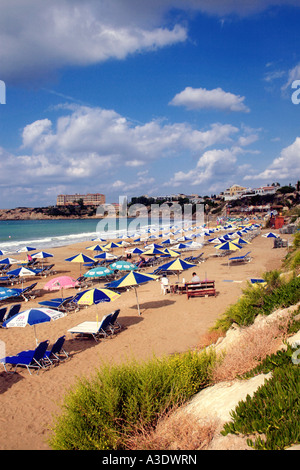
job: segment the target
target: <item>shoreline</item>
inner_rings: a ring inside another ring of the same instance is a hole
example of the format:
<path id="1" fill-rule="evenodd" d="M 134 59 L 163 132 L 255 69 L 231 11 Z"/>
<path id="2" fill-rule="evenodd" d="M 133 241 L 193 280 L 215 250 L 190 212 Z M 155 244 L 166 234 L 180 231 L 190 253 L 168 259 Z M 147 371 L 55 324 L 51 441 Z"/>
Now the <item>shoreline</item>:
<path id="1" fill-rule="evenodd" d="M 237 301 L 247 280 L 252 277 L 260 277 L 262 273 L 279 267 L 286 252 L 283 248 L 273 249 L 273 240 L 264 238 L 258 235 L 247 248 L 253 258 L 251 262 L 238 266 L 228 266 L 227 257 L 214 257 L 215 249 L 212 245 L 206 245 L 198 251 L 192 251 L 193 255 L 204 251 L 206 260 L 195 268 L 190 269 L 179 276 L 189 280 L 194 269 L 202 280 L 206 277 L 215 280 L 218 295 L 214 297 L 187 299 L 186 295 L 172 294 L 162 295 L 159 282 L 152 281 L 139 287 L 138 292 L 141 316 L 138 313 L 134 291 L 130 290 L 121 294 L 120 298 L 113 302 L 89 306 L 54 322 L 37 325 L 37 333 L 39 341 L 48 339 L 51 345 L 60 335 L 66 335 L 65 349 L 71 355 L 67 361 L 31 377 L 26 370 L 19 369 L 18 374 L 7 374 L 0 369 L 0 390 L 1 394 L 0 409 L 0 450 L 49 450 L 47 439 L 51 432 L 54 416 L 61 412 L 60 405 L 66 392 L 75 385 L 78 379 L 93 376 L 96 370 L 105 362 L 116 364 L 133 360 L 144 361 L 154 356 L 160 357 L 178 352 L 183 352 L 196 347 L 201 337 L 205 335 L 228 306 Z M 110 338 L 96 342 L 92 339 L 79 340 L 72 338 L 67 330 L 84 321 L 95 321 L 97 314 L 99 318 L 120 308 L 119 322 L 124 327 L 121 332 Z M 92 252 L 85 249 L 89 242 L 85 241 L 50 249 L 55 256 L 49 260 L 56 265 L 57 274 L 39 280 L 37 288 L 41 289 L 49 280 L 60 275 L 70 275 L 76 279 L 79 275 L 80 267 L 77 263 L 66 262 L 65 259 L 81 251 L 92 256 Z M 24 328 L 0 329 L 0 340 L 4 342 L 6 347 L 6 355 L 13 355 L 25 349 L 32 349 L 34 345 L 33 327 L 28 326 Z M 38 306 L 38 302 L 61 296 L 59 291 L 49 292 L 43 291 L 41 296 L 22 304 L 22 310 Z M 63 291 L 63 296 L 69 296 L 78 291 L 73 288 Z M 173 275 L 169 277 L 170 283 L 177 281 L 177 275 Z M 125 249 L 113 249 L 113 254 L 122 253 Z M 32 277 L 23 285 L 29 285 L 34 281 Z M 17 256 L 20 260 L 26 257 L 24 253 Z M 94 285 L 104 287 L 103 282 Z M 287 234 L 288 239 L 293 237 Z"/>

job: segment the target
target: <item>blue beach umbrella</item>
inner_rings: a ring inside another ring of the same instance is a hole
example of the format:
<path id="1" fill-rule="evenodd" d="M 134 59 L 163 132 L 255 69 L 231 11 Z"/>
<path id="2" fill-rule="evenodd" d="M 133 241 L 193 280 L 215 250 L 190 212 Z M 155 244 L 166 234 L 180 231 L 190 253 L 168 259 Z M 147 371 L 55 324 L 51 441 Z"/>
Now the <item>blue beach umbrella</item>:
<path id="1" fill-rule="evenodd" d="M 177 260 L 172 261 L 161 266 L 160 265 L 160 269 L 164 271 L 168 271 L 177 272 L 178 277 L 179 279 L 179 272 L 183 271 L 196 266 L 196 264 L 190 263 L 186 261 L 179 258 L 175 259 Z"/>
<path id="2" fill-rule="evenodd" d="M 73 256 L 69 258 L 65 259 L 65 261 L 73 262 L 77 262 L 80 263 L 80 277 L 81 275 L 81 263 L 88 262 L 94 262 L 94 259 L 82 253 L 80 253 L 78 254 Z"/>
<path id="3" fill-rule="evenodd" d="M 28 252 L 36 250 L 36 248 L 28 246 L 25 246 L 20 249 L 15 252 L 17 253 L 21 253 Z"/>
<path id="4" fill-rule="evenodd" d="M 128 274 L 120 278 L 120 279 L 107 284 L 105 286 L 110 289 L 114 289 L 126 287 L 133 287 L 135 290 L 135 292 L 139 315 L 141 315 L 138 298 L 137 291 L 136 289 L 138 285 L 144 284 L 152 280 L 155 280 L 159 277 L 154 275 L 148 274 L 144 274 L 134 271 L 133 271 Z"/>
<path id="5" fill-rule="evenodd" d="M 56 320 L 66 315 L 65 313 L 55 310 L 44 308 L 32 308 L 27 310 L 20 312 L 9 319 L 3 323 L 3 327 L 9 328 L 12 327 L 24 327 L 27 325 L 33 325 L 35 330 L 35 325 L 41 323 L 52 321 Z M 36 343 L 38 343 L 35 333 Z"/>
<path id="6" fill-rule="evenodd" d="M 278 235 L 277 235 L 272 232 L 270 232 L 266 234 L 261 235 L 263 236 L 261 237 L 268 238 L 278 238 Z"/>

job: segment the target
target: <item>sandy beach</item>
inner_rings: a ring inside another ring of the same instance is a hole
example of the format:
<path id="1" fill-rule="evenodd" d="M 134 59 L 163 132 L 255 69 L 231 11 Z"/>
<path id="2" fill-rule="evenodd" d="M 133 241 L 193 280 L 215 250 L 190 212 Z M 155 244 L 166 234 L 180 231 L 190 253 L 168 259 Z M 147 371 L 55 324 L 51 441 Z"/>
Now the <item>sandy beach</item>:
<path id="1" fill-rule="evenodd" d="M 199 251 L 204 252 L 205 262 L 181 274 L 178 278 L 190 280 L 194 270 L 201 279 L 210 279 L 215 281 L 217 297 L 193 298 L 187 299 L 187 295 L 171 294 L 162 295 L 159 282 L 152 281 L 138 288 L 141 313 L 139 317 L 134 291 L 130 290 L 121 294 L 120 298 L 111 303 L 103 303 L 82 309 L 54 322 L 37 325 L 36 330 L 39 341 L 48 339 L 52 345 L 60 335 L 66 335 L 65 349 L 70 355 L 68 360 L 45 371 L 42 370 L 30 376 L 26 369 L 18 369 L 17 374 L 7 374 L 1 364 L 0 375 L 0 450 L 49 450 L 47 442 L 53 423 L 53 416 L 60 411 L 60 405 L 66 392 L 80 377 L 92 375 L 96 368 L 101 368 L 101 362 L 120 363 L 131 359 L 146 360 L 154 355 L 161 356 L 184 351 L 197 346 L 201 337 L 212 327 L 228 306 L 236 301 L 247 281 L 252 277 L 260 277 L 264 271 L 280 268 L 282 259 L 287 252 L 286 248 L 273 249 L 273 240 L 258 235 L 247 248 L 252 257 L 251 263 L 228 265 L 228 257 L 220 257 L 210 256 L 217 251 L 213 245 L 206 245 Z M 119 323 L 124 327 L 120 333 L 96 343 L 93 339 L 75 340 L 67 330 L 84 321 L 95 321 L 98 313 L 98 318 L 120 307 Z M 55 265 L 57 274 L 44 278 L 39 278 L 37 288 L 41 289 L 53 276 L 64 275 L 79 276 L 80 264 L 67 262 L 64 260 L 80 252 L 91 255 L 85 248 L 93 243 L 89 241 L 66 246 L 48 249 L 54 256 L 51 260 Z M 13 355 L 25 349 L 35 349 L 35 340 L 33 327 L 28 326 L 24 328 L 0 328 L 0 340 L 5 343 L 6 355 Z M 22 310 L 38 305 L 39 301 L 59 297 L 59 292 L 49 292 L 27 302 L 22 302 Z M 65 296 L 75 294 L 75 288 L 63 292 Z M 176 282 L 177 276 L 169 276 L 170 283 Z M 285 239 L 290 240 L 292 235 L 284 235 Z M 18 259 L 24 259 L 24 255 L 18 255 Z M 24 285 L 29 285 L 35 281 L 31 280 Z M 240 254 L 246 253 L 245 247 Z M 97 286 L 104 286 L 101 281 Z"/>

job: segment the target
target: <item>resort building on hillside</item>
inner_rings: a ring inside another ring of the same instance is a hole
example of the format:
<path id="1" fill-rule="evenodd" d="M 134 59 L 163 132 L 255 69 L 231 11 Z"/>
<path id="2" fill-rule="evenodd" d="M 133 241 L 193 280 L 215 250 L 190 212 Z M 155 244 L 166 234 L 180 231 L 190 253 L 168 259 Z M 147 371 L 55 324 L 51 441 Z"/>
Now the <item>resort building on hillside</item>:
<path id="1" fill-rule="evenodd" d="M 97 206 L 103 204 L 105 204 L 105 195 L 99 193 L 95 193 L 93 194 L 88 194 L 84 195 L 80 194 L 66 195 L 58 195 L 57 198 L 57 206 L 76 205 L 78 205 L 81 200 L 85 206 Z"/>
<path id="2" fill-rule="evenodd" d="M 248 189 L 239 185 L 236 184 L 232 186 L 224 191 L 223 196 L 225 200 L 238 199 L 243 194 L 247 192 L 248 190 Z"/>

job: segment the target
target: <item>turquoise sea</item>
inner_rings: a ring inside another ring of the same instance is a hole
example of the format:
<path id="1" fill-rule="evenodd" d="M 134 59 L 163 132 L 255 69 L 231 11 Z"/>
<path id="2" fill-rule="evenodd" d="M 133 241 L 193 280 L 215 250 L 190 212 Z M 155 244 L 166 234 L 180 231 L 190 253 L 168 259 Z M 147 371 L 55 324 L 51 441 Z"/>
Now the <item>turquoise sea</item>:
<path id="1" fill-rule="evenodd" d="M 18 220 L 0 221 L 0 250 L 4 250 L 12 253 L 24 246 L 32 246 L 40 250 L 50 247 L 61 246 L 82 241 L 90 241 L 94 238 L 101 237 L 107 239 L 117 238 L 120 235 L 128 233 L 135 234 L 146 232 L 150 227 L 148 219 L 133 219 L 129 218 L 119 219 L 110 219 L 70 219 L 48 220 Z M 152 229 L 154 224 L 151 224 Z"/>

